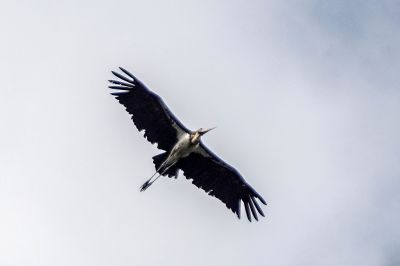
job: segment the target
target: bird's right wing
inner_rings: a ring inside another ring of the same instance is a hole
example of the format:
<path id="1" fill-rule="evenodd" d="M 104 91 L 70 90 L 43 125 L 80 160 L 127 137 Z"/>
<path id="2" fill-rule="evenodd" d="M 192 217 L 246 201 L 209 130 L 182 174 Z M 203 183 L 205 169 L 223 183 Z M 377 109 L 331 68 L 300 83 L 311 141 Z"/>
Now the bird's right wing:
<path id="1" fill-rule="evenodd" d="M 244 179 L 236 169 L 226 163 L 212 152 L 201 142 L 199 149 L 188 156 L 180 160 L 177 165 L 184 173 L 185 177 L 188 179 L 192 179 L 192 183 L 203 190 L 210 195 L 214 196 L 220 200 L 240 218 L 241 201 L 244 204 L 248 220 L 251 221 L 252 215 L 258 221 L 257 211 L 264 217 L 262 210 L 255 199 L 260 200 L 263 204 L 267 204 L 264 200 Z"/>
<path id="2" fill-rule="evenodd" d="M 113 74 L 121 80 L 109 80 L 113 85 L 108 87 L 117 91 L 112 93 L 121 104 L 124 105 L 128 113 L 132 115 L 132 119 L 138 130 L 146 130 L 144 135 L 152 144 L 157 143 L 159 148 L 168 151 L 171 149 L 178 139 L 180 135 L 190 132 L 173 114 L 159 96 L 150 90 L 127 70 L 120 68 L 120 69 L 126 76 L 120 74 L 116 72 L 112 71 Z"/>

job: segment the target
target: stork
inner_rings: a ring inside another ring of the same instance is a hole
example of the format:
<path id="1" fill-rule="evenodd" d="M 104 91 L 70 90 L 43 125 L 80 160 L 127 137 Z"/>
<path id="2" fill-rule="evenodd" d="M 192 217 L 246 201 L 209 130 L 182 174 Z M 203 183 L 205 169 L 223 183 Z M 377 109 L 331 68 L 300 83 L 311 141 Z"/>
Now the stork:
<path id="1" fill-rule="evenodd" d="M 123 74 L 113 71 L 111 73 L 120 80 L 108 80 L 112 85 L 108 87 L 117 91 L 111 93 L 126 109 L 138 130 L 144 130 L 144 137 L 152 144 L 156 143 L 158 148 L 164 151 L 152 158 L 156 172 L 140 187 L 140 191 L 144 191 L 148 188 L 161 176 L 173 177 L 177 178 L 179 170 L 183 171 L 184 176 L 188 179 L 192 179 L 192 183 L 206 192 L 222 201 L 240 220 L 241 214 L 241 203 L 243 202 L 248 220 L 251 222 L 252 216 L 258 221 L 257 211 L 261 216 L 265 216 L 257 200 L 266 205 L 265 200 L 248 184 L 237 170 L 225 162 L 208 149 L 201 140 L 202 136 L 214 128 L 191 131 L 184 126 L 169 109 L 161 98 L 149 89 L 131 73 L 120 67 Z"/>

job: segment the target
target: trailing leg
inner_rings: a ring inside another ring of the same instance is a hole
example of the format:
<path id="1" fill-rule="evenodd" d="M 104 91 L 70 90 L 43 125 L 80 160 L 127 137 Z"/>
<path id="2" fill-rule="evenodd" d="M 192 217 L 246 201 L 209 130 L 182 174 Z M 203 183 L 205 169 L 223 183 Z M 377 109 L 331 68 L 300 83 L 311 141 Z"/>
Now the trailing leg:
<path id="1" fill-rule="evenodd" d="M 146 190 L 155 180 L 157 180 L 160 175 L 160 173 L 153 181 L 152 178 L 159 172 L 155 172 L 153 175 L 153 176 L 150 177 L 140 188 L 140 190 L 141 192 Z"/>
<path id="2" fill-rule="evenodd" d="M 160 172 L 161 167 L 162 169 L 165 163 L 165 161 L 156 172 L 140 187 L 140 190 L 141 192 L 144 191 L 154 183 L 160 176 L 165 174 L 174 164 L 167 166 Z M 153 180 L 153 177 L 158 173 L 160 174 L 155 178 Z"/>

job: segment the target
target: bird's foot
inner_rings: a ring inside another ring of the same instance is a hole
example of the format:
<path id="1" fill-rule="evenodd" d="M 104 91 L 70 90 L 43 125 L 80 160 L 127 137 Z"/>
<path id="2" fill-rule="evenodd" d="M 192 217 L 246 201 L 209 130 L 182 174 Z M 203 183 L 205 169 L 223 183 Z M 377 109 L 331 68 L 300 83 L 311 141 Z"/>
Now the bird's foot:
<path id="1" fill-rule="evenodd" d="M 151 184 L 150 180 L 146 181 L 140 188 L 141 193 L 142 192 L 146 190 L 152 183 Z"/>

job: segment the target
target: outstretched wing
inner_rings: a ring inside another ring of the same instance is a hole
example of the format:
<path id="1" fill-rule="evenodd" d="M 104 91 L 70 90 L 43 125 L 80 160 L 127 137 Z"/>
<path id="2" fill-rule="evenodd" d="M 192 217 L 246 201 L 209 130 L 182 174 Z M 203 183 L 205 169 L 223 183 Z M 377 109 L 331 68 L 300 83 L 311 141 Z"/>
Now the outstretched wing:
<path id="1" fill-rule="evenodd" d="M 257 221 L 258 219 L 257 211 L 263 216 L 265 215 L 256 200 L 257 199 L 266 205 L 265 201 L 244 179 L 237 170 L 223 161 L 201 143 L 197 151 L 193 152 L 187 157 L 182 159 L 178 162 L 178 166 L 184 173 L 187 179 L 192 179 L 193 184 L 207 192 L 209 195 L 214 196 L 219 199 L 240 218 L 241 201 L 244 204 L 248 220 L 251 221 L 252 214 Z"/>
<path id="2" fill-rule="evenodd" d="M 157 143 L 158 148 L 167 151 L 171 149 L 178 139 L 180 135 L 190 131 L 175 117 L 160 97 L 156 94 L 148 89 L 146 86 L 130 73 L 126 70 L 120 67 L 120 70 L 127 76 L 125 76 L 113 71 L 112 72 L 119 80 L 109 80 L 113 85 L 108 88 L 118 90 L 112 93 L 121 104 L 125 106 L 133 121 L 139 131 L 145 130 L 145 138 L 152 143 Z"/>

